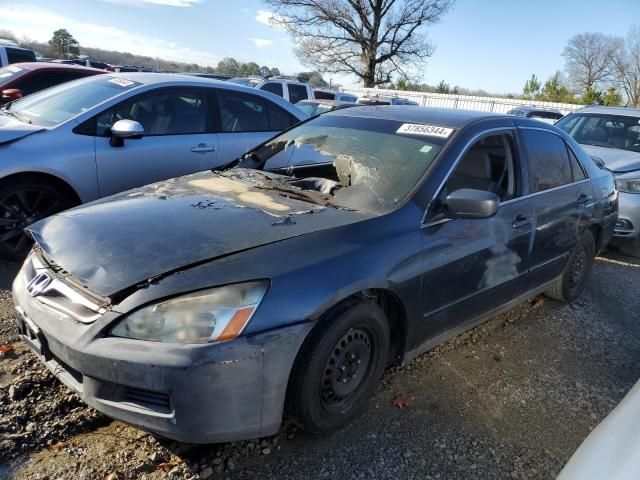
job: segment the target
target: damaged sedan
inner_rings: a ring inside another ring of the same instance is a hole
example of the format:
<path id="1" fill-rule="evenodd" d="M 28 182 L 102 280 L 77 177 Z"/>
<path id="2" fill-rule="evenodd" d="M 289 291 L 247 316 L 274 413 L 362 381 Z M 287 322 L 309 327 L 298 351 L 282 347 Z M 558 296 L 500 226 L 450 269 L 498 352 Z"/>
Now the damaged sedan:
<path id="1" fill-rule="evenodd" d="M 573 139 L 555 127 L 524 118 L 478 112 L 388 106 L 349 108 L 316 117 L 280 134 L 223 168 L 178 178 L 129 191 L 55 215 L 28 227 L 35 245 L 12 286 L 19 333 L 51 371 L 88 404 L 110 416 L 163 436 L 191 443 L 230 441 L 274 434 L 287 414 L 310 432 L 324 433 L 342 428 L 364 411 L 387 365 L 402 364 L 506 308 L 542 291 L 561 301 L 572 301 L 584 290 L 596 253 L 610 240 L 617 217 L 617 193 L 612 173 L 599 168 Z"/>

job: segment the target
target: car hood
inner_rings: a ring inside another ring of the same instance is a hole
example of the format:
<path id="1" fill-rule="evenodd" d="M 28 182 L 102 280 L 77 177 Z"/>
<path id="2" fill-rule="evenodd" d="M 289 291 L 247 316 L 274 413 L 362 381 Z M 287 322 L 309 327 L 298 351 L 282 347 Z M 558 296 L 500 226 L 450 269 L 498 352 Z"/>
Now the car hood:
<path id="1" fill-rule="evenodd" d="M 12 117 L 0 113 L 0 145 L 8 143 L 45 129 L 42 127 L 29 124 L 20 121 Z"/>
<path id="2" fill-rule="evenodd" d="M 601 159 L 605 164 L 606 168 L 616 173 L 624 173 L 640 169 L 640 152 L 634 152 L 626 150 L 588 145 L 582 144 L 582 146 L 588 153 Z"/>
<path id="3" fill-rule="evenodd" d="M 32 225 L 28 230 L 47 255 L 57 264 L 93 292 L 106 297 L 146 282 L 224 256 L 320 230 L 344 225 L 368 218 L 366 214 L 332 207 L 326 207 L 282 196 L 272 191 L 248 187 L 246 183 L 208 172 L 204 172 L 170 180 L 120 194 L 55 215 Z"/>

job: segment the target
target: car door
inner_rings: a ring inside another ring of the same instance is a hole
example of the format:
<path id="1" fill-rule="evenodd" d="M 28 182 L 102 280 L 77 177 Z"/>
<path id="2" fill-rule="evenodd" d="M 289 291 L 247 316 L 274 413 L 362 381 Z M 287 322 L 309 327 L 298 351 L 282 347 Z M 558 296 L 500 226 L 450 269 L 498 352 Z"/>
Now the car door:
<path id="1" fill-rule="evenodd" d="M 96 133 L 95 144 L 97 173 L 101 192 L 104 196 L 161 180 L 209 169 L 219 165 L 218 156 L 218 138 L 212 127 L 211 113 L 205 89 L 186 87 L 158 88 L 126 100 L 103 112 L 96 117 Z M 129 119 L 139 122 L 146 131 L 141 139 L 126 139 L 121 146 L 112 146 L 109 135 L 109 129 L 117 120 Z"/>
<path id="2" fill-rule="evenodd" d="M 532 256 L 532 282 L 539 283 L 551 281 L 561 273 L 569 254 L 576 244 L 584 226 L 586 210 L 594 208 L 590 184 L 582 168 L 562 137 L 557 133 L 550 130 L 527 127 L 519 127 L 519 133 L 526 156 L 530 201 L 534 210 L 535 234 Z"/>
<path id="3" fill-rule="evenodd" d="M 526 292 L 529 287 L 526 278 L 530 263 L 529 257 L 533 239 L 533 212 L 530 204 L 522 196 L 522 179 L 521 158 L 514 129 L 500 129 L 481 134 L 470 142 L 431 204 L 422 229 L 423 252 L 422 307 L 424 318 L 424 338 L 433 337 L 450 331 L 469 322 L 480 315 L 494 310 Z M 462 188 L 491 191 L 500 197 L 500 205 L 495 216 L 483 219 L 451 219 L 446 216 L 446 195 Z"/>
<path id="4" fill-rule="evenodd" d="M 217 127 L 219 146 L 219 160 L 222 165 L 239 157 L 253 148 L 274 136 L 279 132 L 297 123 L 297 119 L 273 102 L 259 95 L 224 89 L 217 89 L 216 99 L 211 101 L 217 103 Z"/>

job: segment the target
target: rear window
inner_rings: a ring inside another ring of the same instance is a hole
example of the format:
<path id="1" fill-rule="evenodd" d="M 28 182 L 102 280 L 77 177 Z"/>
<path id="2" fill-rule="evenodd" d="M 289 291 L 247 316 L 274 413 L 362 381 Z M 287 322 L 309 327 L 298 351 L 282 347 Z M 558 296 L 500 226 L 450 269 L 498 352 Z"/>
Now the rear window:
<path id="1" fill-rule="evenodd" d="M 295 104 L 302 100 L 306 100 L 308 97 L 307 89 L 306 86 L 297 84 L 288 84 L 289 102 Z"/>
<path id="2" fill-rule="evenodd" d="M 9 64 L 16 63 L 31 62 L 35 62 L 36 60 L 35 54 L 30 50 L 14 48 L 9 47 L 5 47 Z"/>

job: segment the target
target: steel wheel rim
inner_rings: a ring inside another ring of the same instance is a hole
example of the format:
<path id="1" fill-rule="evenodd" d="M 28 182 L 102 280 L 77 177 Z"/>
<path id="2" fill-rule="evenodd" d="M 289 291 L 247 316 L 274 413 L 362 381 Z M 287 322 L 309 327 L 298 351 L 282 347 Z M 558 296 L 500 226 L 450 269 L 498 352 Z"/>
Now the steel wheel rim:
<path id="1" fill-rule="evenodd" d="M 24 229 L 35 222 L 52 214 L 62 209 L 63 205 L 54 193 L 38 188 L 26 188 L 7 193 L 0 200 L 0 244 L 5 250 L 17 253 L 27 250 L 31 243 L 29 237 L 24 233 Z"/>
<path id="2" fill-rule="evenodd" d="M 587 267 L 587 252 L 584 246 L 580 245 L 572 260 L 569 271 L 569 285 L 572 291 L 576 291 L 581 286 L 584 281 Z"/>
<path id="3" fill-rule="evenodd" d="M 371 336 L 364 328 L 352 328 L 344 334 L 334 347 L 325 365 L 320 385 L 321 401 L 324 408 L 329 411 L 341 410 L 356 396 L 362 385 L 366 384 L 366 380 L 370 372 L 374 354 Z"/>

